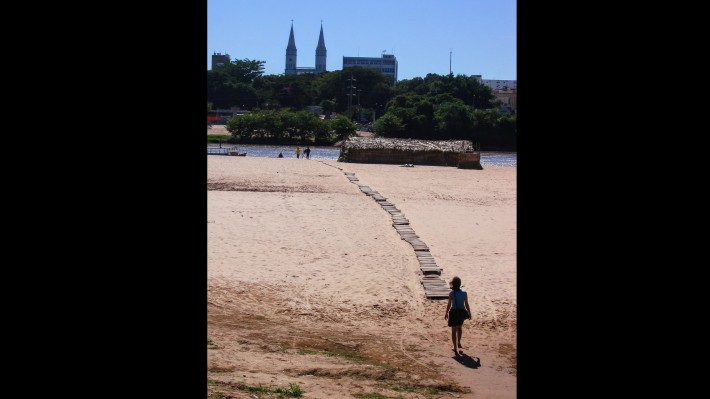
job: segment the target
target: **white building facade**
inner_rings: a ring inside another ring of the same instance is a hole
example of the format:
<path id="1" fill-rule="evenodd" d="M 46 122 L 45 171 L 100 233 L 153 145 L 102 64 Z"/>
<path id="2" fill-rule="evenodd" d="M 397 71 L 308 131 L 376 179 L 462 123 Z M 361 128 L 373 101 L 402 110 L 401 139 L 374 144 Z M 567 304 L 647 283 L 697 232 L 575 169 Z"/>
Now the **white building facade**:
<path id="1" fill-rule="evenodd" d="M 384 54 L 380 57 L 350 57 L 344 56 L 343 61 L 342 68 L 352 67 L 356 66 L 361 67 L 377 69 L 381 71 L 386 76 L 390 77 L 392 80 L 392 84 L 395 85 L 397 81 L 398 65 L 396 57 L 391 54 Z"/>
<path id="2" fill-rule="evenodd" d="M 481 79 L 481 82 L 485 85 L 489 87 L 493 90 L 517 90 L 517 80 L 505 80 L 485 79 Z"/>

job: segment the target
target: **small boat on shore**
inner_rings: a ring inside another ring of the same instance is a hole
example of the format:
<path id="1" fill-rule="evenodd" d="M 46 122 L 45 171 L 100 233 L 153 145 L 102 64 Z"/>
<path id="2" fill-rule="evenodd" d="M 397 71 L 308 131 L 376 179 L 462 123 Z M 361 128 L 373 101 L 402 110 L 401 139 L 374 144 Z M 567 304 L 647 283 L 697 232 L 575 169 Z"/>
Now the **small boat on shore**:
<path id="1" fill-rule="evenodd" d="M 238 153 L 238 151 L 236 150 L 232 151 L 230 151 L 229 150 L 228 155 L 233 156 L 246 156 L 247 153 Z"/>

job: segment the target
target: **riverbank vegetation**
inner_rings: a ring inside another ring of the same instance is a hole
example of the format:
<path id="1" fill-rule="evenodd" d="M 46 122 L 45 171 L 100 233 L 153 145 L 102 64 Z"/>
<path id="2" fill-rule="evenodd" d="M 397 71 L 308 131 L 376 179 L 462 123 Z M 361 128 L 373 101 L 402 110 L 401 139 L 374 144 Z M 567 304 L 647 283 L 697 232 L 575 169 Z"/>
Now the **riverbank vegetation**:
<path id="1" fill-rule="evenodd" d="M 355 67 L 313 75 L 263 75 L 263 61 L 244 59 L 207 71 L 208 93 L 208 110 L 238 107 L 252 112 L 229 120 L 227 127 L 235 142 L 266 143 L 290 143 L 307 142 L 317 145 L 330 145 L 355 133 L 354 122 L 367 123 L 375 120 L 373 128 L 378 136 L 432 140 L 469 140 L 488 150 L 517 150 L 517 116 L 501 112 L 491 89 L 474 76 L 428 74 L 424 77 L 398 81 L 396 86 L 391 86 L 387 77 L 375 69 Z M 326 120 L 318 119 L 318 114 L 326 115 Z"/>

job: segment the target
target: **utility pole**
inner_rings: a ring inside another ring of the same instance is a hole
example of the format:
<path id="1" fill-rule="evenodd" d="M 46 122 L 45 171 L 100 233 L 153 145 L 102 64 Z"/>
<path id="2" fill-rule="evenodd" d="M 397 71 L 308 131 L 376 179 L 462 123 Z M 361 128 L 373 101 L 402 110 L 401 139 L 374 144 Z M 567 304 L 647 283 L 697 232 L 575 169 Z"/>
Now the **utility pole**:
<path id="1" fill-rule="evenodd" d="M 358 105 L 357 103 L 358 109 L 358 117 L 359 115 L 358 121 L 362 121 L 362 110 L 360 104 L 360 94 L 362 90 L 358 88 L 357 93 L 357 97 Z"/>
<path id="2" fill-rule="evenodd" d="M 452 48 L 450 48 L 450 73 L 449 73 L 451 76 L 452 72 L 452 66 L 451 62 L 452 56 Z"/>
<path id="3" fill-rule="evenodd" d="M 350 81 L 349 85 L 350 93 L 347 95 L 349 96 L 348 103 L 348 115 L 351 120 L 352 118 L 352 96 L 356 94 L 353 94 L 353 89 L 357 89 L 355 88 L 357 87 L 353 86 L 353 82 L 357 80 L 353 78 L 352 72 L 351 74 L 351 78 L 350 78 L 346 80 Z"/>

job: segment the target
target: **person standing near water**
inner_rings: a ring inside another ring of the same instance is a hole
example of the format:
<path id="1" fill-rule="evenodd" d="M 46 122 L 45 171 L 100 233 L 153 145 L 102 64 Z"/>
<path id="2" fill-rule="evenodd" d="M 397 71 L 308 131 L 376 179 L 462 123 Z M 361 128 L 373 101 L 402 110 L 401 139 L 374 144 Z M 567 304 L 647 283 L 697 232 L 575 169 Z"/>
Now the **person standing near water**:
<path id="1" fill-rule="evenodd" d="M 296 152 L 297 160 L 300 156 L 300 147 L 297 147 Z"/>
<path id="2" fill-rule="evenodd" d="M 455 275 L 449 284 L 452 289 L 449 295 L 449 299 L 446 307 L 445 320 L 448 320 L 448 326 L 452 327 L 451 335 L 453 346 L 453 350 L 457 356 L 461 353 L 463 353 L 461 345 L 462 327 L 465 318 L 471 320 L 471 313 L 467 293 L 461 289 L 461 279 Z"/>
<path id="3" fill-rule="evenodd" d="M 310 159 L 310 153 L 311 151 L 308 145 L 307 147 L 304 151 L 306 158 L 306 159 Z"/>

